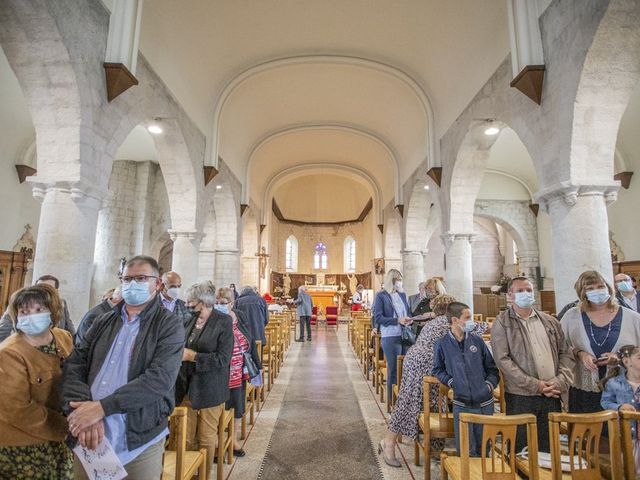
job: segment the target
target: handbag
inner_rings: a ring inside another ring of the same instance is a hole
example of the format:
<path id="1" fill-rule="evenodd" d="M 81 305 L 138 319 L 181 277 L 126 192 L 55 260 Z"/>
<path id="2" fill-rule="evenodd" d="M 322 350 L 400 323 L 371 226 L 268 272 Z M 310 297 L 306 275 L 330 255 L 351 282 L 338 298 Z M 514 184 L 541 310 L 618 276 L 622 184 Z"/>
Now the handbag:
<path id="1" fill-rule="evenodd" d="M 255 377 L 261 373 L 257 366 L 250 353 L 251 352 L 243 352 L 244 367 L 247 369 L 247 373 L 250 379 Z"/>
<path id="2" fill-rule="evenodd" d="M 401 344 L 407 346 L 411 346 L 415 344 L 416 342 L 416 336 L 415 334 L 410 327 L 403 325 L 401 327 Z"/>

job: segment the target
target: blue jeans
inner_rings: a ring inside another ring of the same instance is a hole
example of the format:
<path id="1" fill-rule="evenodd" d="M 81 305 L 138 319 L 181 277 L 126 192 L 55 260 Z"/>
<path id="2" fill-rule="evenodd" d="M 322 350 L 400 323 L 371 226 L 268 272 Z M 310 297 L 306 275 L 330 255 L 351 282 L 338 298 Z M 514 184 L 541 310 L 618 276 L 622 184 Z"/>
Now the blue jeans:
<path id="1" fill-rule="evenodd" d="M 404 355 L 409 348 L 401 344 L 401 336 L 395 336 L 391 337 L 381 337 L 381 346 L 386 358 L 387 366 L 387 398 L 390 405 L 391 401 L 392 384 L 396 383 L 397 371 L 397 359 L 398 355 Z"/>
<path id="2" fill-rule="evenodd" d="M 494 406 L 492 402 L 490 405 L 477 408 L 465 407 L 454 404 L 453 407 L 454 427 L 455 441 L 457 454 L 460 455 L 460 438 L 459 415 L 461 413 L 470 413 L 486 415 L 493 415 L 494 411 Z M 482 443 L 482 425 L 469 423 L 469 456 L 474 457 L 482 456 L 480 450 Z"/>

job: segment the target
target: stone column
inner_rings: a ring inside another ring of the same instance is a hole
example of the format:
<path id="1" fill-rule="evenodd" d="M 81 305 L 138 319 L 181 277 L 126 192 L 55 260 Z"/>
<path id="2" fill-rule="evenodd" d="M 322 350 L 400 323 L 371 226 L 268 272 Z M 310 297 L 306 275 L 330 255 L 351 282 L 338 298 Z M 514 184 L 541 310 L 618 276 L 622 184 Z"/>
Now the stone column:
<path id="1" fill-rule="evenodd" d="M 471 244 L 475 235 L 466 233 L 462 234 L 448 233 L 441 236 L 445 245 L 446 257 L 446 274 L 445 283 L 447 292 L 455 297 L 459 301 L 473 307 L 473 285 L 472 262 L 472 249 Z"/>
<path id="2" fill-rule="evenodd" d="M 402 262 L 403 284 L 405 291 L 408 296 L 418 292 L 418 283 L 424 281 L 424 267 L 423 252 L 414 250 L 402 250 Z"/>
<path id="3" fill-rule="evenodd" d="M 199 257 L 199 248 L 202 235 L 196 231 L 185 231 L 169 230 L 169 234 L 173 244 L 172 270 L 176 272 L 181 276 L 183 285 L 187 287 L 195 283 L 198 279 Z"/>
<path id="4" fill-rule="evenodd" d="M 46 274 L 52 274 L 60 280 L 60 295 L 67 301 L 72 320 L 76 326 L 89 307 L 89 298 L 93 268 L 93 260 L 98 213 L 108 193 L 84 182 L 56 182 L 46 183 L 39 179 L 33 182 L 33 196 L 42 203 L 35 254 L 33 275 L 35 279 Z"/>
<path id="5" fill-rule="evenodd" d="M 227 286 L 231 283 L 235 283 L 237 287 L 240 279 L 240 258 L 239 251 L 235 249 L 229 250 L 216 250 L 215 255 L 215 267 L 214 282 L 217 288 Z"/>
<path id="6" fill-rule="evenodd" d="M 607 204 L 616 200 L 618 186 L 606 185 L 608 186 L 568 186 L 551 191 L 541 192 L 537 197 L 537 201 L 549 214 L 552 226 L 555 297 L 557 311 L 576 298 L 574 284 L 580 274 L 587 270 L 598 270 L 609 283 L 613 281 L 612 265 L 610 252 Z"/>

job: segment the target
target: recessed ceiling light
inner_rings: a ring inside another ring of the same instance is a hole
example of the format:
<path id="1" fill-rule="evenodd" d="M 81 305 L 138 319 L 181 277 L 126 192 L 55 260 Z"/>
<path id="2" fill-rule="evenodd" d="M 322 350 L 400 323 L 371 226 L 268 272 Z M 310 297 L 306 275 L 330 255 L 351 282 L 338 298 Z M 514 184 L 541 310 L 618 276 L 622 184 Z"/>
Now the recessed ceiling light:
<path id="1" fill-rule="evenodd" d="M 492 136 L 497 135 L 500 131 L 501 130 L 497 127 L 493 126 L 490 127 L 484 130 L 484 134 L 488 136 Z"/>
<path id="2" fill-rule="evenodd" d="M 220 185 L 216 185 L 216 189 L 218 190 L 222 189 L 222 186 Z"/>
<path id="3" fill-rule="evenodd" d="M 429 190 L 429 185 L 424 185 L 424 190 Z"/>
<path id="4" fill-rule="evenodd" d="M 154 125 L 149 125 L 147 128 L 148 131 L 153 134 L 161 134 L 163 131 L 161 127 L 157 125 L 153 124 Z"/>

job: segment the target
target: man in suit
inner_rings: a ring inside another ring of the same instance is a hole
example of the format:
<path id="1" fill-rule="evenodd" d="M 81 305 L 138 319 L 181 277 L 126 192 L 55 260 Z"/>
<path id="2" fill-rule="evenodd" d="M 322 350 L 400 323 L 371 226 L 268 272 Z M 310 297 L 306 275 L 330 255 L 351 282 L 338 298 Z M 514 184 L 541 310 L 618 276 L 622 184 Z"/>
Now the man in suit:
<path id="1" fill-rule="evenodd" d="M 630 276 L 624 273 L 620 273 L 614 276 L 616 293 L 616 297 L 620 305 L 638 312 L 640 311 L 640 304 L 637 293 L 633 286 L 633 282 Z"/>
<path id="2" fill-rule="evenodd" d="M 411 312 L 414 312 L 422 300 L 426 297 L 425 292 L 425 282 L 420 282 L 418 285 L 418 293 L 413 295 L 409 296 L 409 304 Z"/>
<path id="3" fill-rule="evenodd" d="M 312 341 L 311 334 L 310 321 L 313 307 L 311 298 L 307 292 L 307 287 L 304 285 L 298 287 L 298 296 L 294 303 L 297 307 L 297 311 L 300 321 L 300 337 L 295 341 L 304 342 L 304 330 L 306 324 L 307 332 L 307 340 Z"/>
<path id="4" fill-rule="evenodd" d="M 191 320 L 192 316 L 189 312 L 185 302 L 179 298 L 182 283 L 181 276 L 175 272 L 171 271 L 163 274 L 161 278 L 162 279 L 161 300 L 162 306 L 177 316 L 185 326 Z"/>

